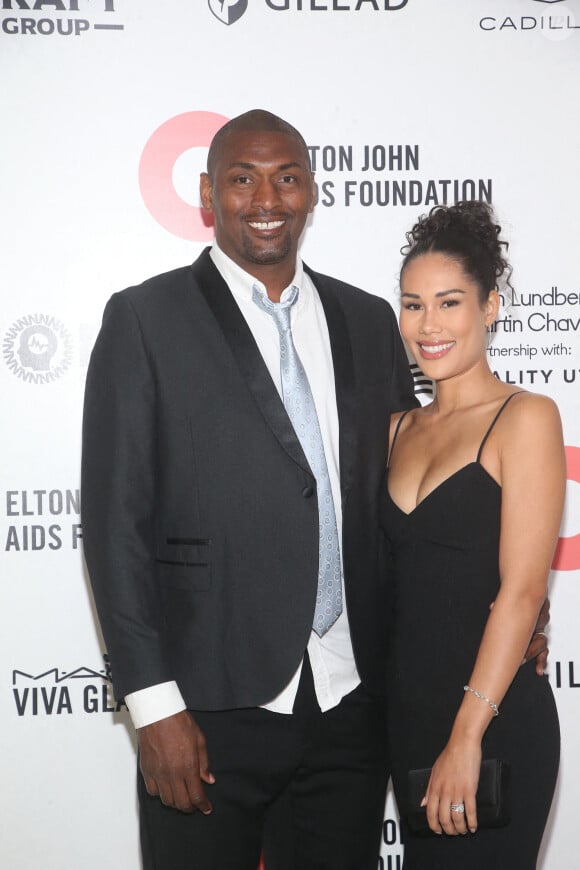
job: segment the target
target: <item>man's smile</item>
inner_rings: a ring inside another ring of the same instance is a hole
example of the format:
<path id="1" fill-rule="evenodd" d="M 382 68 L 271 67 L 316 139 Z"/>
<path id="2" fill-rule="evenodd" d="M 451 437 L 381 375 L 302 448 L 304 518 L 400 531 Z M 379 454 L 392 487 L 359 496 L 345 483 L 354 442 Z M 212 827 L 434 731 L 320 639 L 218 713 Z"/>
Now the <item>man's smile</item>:
<path id="1" fill-rule="evenodd" d="M 280 228 L 285 224 L 285 220 L 272 220 L 268 221 L 247 221 L 252 228 L 265 231 Z"/>

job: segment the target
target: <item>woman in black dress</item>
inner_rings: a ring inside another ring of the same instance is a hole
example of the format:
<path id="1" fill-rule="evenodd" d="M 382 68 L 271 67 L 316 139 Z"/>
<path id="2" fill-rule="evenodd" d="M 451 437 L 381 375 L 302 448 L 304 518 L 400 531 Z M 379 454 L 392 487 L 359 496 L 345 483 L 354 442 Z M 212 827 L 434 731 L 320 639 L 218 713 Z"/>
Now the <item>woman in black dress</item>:
<path id="1" fill-rule="evenodd" d="M 408 774 L 411 769 L 433 768 L 423 802 L 432 836 L 414 836 L 404 826 L 406 870 L 533 870 L 555 787 L 559 756 L 559 730 L 554 701 L 547 678 L 536 675 L 533 662 L 520 665 L 547 589 L 547 579 L 560 524 L 565 486 L 565 464 L 561 426 L 557 408 L 550 399 L 502 383 L 492 374 L 487 361 L 487 338 L 499 308 L 498 282 L 510 276 L 490 206 L 472 202 L 434 209 L 410 231 L 401 273 L 401 333 L 422 371 L 436 382 L 436 397 L 430 405 L 398 415 L 392 420 L 384 525 L 391 557 L 389 580 L 394 586 L 395 620 L 389 691 L 391 752 L 396 797 L 402 816 L 409 808 Z M 510 822 L 504 827 L 479 830 L 475 798 L 482 758 L 500 759 L 511 764 Z"/>

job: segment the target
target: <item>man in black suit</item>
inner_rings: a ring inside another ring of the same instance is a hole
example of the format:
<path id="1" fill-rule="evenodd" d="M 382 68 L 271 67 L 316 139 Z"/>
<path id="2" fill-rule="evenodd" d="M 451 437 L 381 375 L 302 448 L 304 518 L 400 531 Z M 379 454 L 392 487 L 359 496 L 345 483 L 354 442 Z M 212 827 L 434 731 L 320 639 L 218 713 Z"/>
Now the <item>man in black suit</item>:
<path id="1" fill-rule="evenodd" d="M 414 405 L 408 365 L 391 307 L 379 298 L 307 269 L 297 256 L 298 242 L 316 195 L 305 143 L 297 130 L 269 112 L 251 111 L 231 121 L 214 137 L 201 183 L 202 204 L 214 216 L 216 243 L 192 265 L 156 277 L 111 297 L 87 376 L 83 441 L 83 518 L 85 553 L 110 659 L 116 696 L 125 697 L 138 733 L 140 753 L 139 794 L 145 870 L 255 870 L 270 810 L 283 795 L 291 841 L 287 864 L 300 870 L 376 870 L 387 774 L 381 701 L 388 634 L 388 586 L 381 558 L 377 516 L 390 413 Z M 313 471 L 287 409 L 283 371 L 289 355 L 272 313 L 292 300 L 291 335 L 315 407 L 326 482 Z M 322 561 L 320 521 L 330 499 L 338 550 L 339 603 L 331 624 L 317 634 L 313 627 Z M 332 496 L 316 497 L 328 484 Z"/>
<path id="2" fill-rule="evenodd" d="M 305 268 L 297 255 L 299 239 L 315 198 L 305 141 L 293 127 L 269 112 L 251 111 L 226 124 L 213 139 L 201 185 L 203 207 L 214 215 L 216 243 L 193 263 L 116 294 L 108 303 L 88 371 L 83 432 L 83 518 L 85 553 L 111 664 L 116 697 L 125 697 L 138 733 L 140 756 L 139 790 L 143 860 L 146 870 L 255 870 L 274 806 L 285 810 L 283 860 L 276 837 L 269 870 L 288 866 L 300 870 L 376 870 L 387 774 L 381 701 L 388 634 L 388 585 L 381 556 L 377 516 L 390 413 L 414 404 L 408 366 L 392 310 L 383 300 Z M 333 610 L 322 629 L 317 621 L 325 587 L 334 589 Z M 288 309 L 291 339 L 276 323 L 282 308 Z M 325 547 L 333 552 L 334 586 L 329 578 Z M 301 413 L 313 401 L 306 434 Z"/>

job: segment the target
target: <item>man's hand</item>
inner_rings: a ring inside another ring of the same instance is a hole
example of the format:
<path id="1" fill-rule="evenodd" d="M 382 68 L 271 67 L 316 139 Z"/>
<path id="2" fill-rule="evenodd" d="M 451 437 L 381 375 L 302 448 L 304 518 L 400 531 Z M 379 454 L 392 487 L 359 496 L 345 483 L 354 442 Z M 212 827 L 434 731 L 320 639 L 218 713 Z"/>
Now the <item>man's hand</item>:
<path id="1" fill-rule="evenodd" d="M 524 663 L 535 658 L 536 662 L 535 668 L 536 672 L 539 676 L 543 676 L 547 663 L 549 650 L 547 644 L 547 638 L 545 630 L 550 618 L 550 603 L 549 598 L 546 598 L 541 609 L 527 650 L 524 659 Z"/>
<path id="2" fill-rule="evenodd" d="M 523 664 L 533 659 L 536 659 L 536 665 L 535 669 L 538 676 L 543 676 L 545 670 L 547 665 L 549 649 L 547 645 L 547 636 L 545 630 L 550 618 L 550 602 L 548 597 L 545 598 L 539 613 L 538 618 L 522 663 Z M 495 602 L 491 602 L 490 611 L 493 609 Z"/>
<path id="3" fill-rule="evenodd" d="M 188 711 L 183 711 L 138 729 L 140 757 L 140 767 L 148 794 L 160 797 L 162 803 L 186 813 L 192 813 L 198 810 L 207 815 L 212 811 L 212 805 L 205 794 L 202 783 L 212 784 L 216 781 L 210 770 L 205 737 Z"/>

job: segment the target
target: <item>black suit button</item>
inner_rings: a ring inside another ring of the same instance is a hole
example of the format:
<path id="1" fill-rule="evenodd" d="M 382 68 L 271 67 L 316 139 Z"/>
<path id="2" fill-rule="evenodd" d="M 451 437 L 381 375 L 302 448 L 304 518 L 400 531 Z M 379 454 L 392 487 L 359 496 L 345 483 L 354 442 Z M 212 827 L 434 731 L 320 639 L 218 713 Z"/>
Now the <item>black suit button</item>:
<path id="1" fill-rule="evenodd" d="M 308 498 L 312 497 L 314 493 L 314 490 L 312 486 L 307 486 L 302 490 L 302 494 L 304 498 Z"/>

